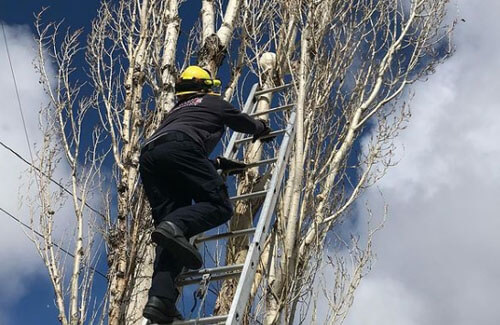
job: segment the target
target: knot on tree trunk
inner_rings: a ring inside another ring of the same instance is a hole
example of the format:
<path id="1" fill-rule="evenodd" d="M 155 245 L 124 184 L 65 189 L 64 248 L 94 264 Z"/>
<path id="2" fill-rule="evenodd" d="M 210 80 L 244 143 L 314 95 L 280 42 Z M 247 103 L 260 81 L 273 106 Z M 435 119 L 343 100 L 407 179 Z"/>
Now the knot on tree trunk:
<path id="1" fill-rule="evenodd" d="M 211 72 L 214 73 L 216 67 L 220 66 L 226 54 L 226 48 L 222 44 L 219 38 L 216 34 L 212 34 L 206 38 L 205 42 L 200 49 L 198 55 L 198 65 L 203 67 L 208 66 Z"/>
<path id="2" fill-rule="evenodd" d="M 133 81 L 133 85 L 136 85 L 143 84 L 145 80 L 146 76 L 146 75 L 140 66 L 136 66 L 133 71 L 132 79 Z"/>
<path id="3" fill-rule="evenodd" d="M 123 182 L 122 182 L 118 185 L 117 189 L 118 193 L 122 195 L 128 190 L 127 184 Z M 124 165 L 129 165 L 131 160 L 129 159 L 128 158 Z"/>

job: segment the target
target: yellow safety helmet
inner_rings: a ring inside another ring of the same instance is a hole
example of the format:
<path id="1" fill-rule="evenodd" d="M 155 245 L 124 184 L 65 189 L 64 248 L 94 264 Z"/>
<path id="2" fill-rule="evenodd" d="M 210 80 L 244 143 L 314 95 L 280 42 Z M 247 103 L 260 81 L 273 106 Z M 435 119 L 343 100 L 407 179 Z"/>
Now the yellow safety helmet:
<path id="1" fill-rule="evenodd" d="M 176 95 L 181 95 L 202 93 L 206 93 L 215 94 L 215 93 L 211 91 L 213 87 L 217 87 L 221 85 L 221 81 L 217 79 L 212 79 L 209 71 L 205 69 L 198 66 L 189 66 L 182 72 L 175 85 Z"/>

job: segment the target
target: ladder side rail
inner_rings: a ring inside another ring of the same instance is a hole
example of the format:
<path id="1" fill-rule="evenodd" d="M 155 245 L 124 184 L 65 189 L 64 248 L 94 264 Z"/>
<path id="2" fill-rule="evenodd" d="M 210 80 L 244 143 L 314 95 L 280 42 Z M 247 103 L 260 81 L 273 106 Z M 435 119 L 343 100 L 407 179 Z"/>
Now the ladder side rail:
<path id="1" fill-rule="evenodd" d="M 287 161 L 291 150 L 290 139 L 293 138 L 295 131 L 294 125 L 295 121 L 295 109 L 291 114 L 287 129 L 280 148 L 277 165 L 275 167 L 278 172 L 273 174 L 268 193 L 264 202 L 263 206 L 252 242 L 249 248 L 243 269 L 235 294 L 227 320 L 225 325 L 232 325 L 239 324 L 245 311 L 246 306 L 250 295 L 251 285 L 253 282 L 261 251 L 261 246 L 265 241 L 269 232 L 271 219 L 281 186 Z"/>
<path id="2" fill-rule="evenodd" d="M 235 131 L 233 131 L 232 135 L 229 142 L 223 155 L 226 158 L 232 159 L 235 155 L 235 149 L 234 151 L 235 145 L 237 140 L 241 139 L 243 136 L 243 134 Z M 258 85 L 258 83 L 255 83 L 252 87 L 250 91 L 250 93 L 246 101 L 242 112 L 247 114 L 252 110 L 255 105 L 254 99 L 255 95 Z"/>
<path id="3" fill-rule="evenodd" d="M 258 83 L 255 83 L 252 87 L 250 91 L 249 95 L 246 101 L 243 109 L 242 112 L 248 114 L 252 111 L 254 105 L 255 94 L 259 85 Z"/>

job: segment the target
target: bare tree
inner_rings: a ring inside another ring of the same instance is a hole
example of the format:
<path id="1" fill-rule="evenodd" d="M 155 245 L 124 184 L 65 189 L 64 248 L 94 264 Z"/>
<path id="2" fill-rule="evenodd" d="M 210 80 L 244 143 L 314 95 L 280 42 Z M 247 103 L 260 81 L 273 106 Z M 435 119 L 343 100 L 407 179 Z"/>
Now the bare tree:
<path id="1" fill-rule="evenodd" d="M 139 322 L 152 270 L 153 254 L 149 237 L 151 222 L 149 208 L 137 176 L 141 140 L 151 134 L 174 104 L 174 87 L 177 71 L 196 57 L 197 63 L 215 74 L 224 63 L 230 67 L 231 74 L 223 95 L 226 100 L 245 97 L 245 79 L 254 77 L 264 89 L 292 82 L 294 87 L 274 98 L 267 94 L 258 98 L 258 111 L 264 119 L 273 102 L 294 107 L 297 113 L 296 134 L 272 234 L 266 243 L 252 291 L 253 301 L 245 321 L 269 324 L 302 322 L 307 317 L 310 298 L 317 295 L 314 283 L 324 257 L 325 241 L 365 188 L 375 183 L 392 163 L 392 140 L 407 123 L 409 116 L 407 102 L 409 85 L 433 72 L 437 64 L 451 55 L 450 34 L 453 26 L 444 26 L 447 4 L 446 0 L 366 0 L 354 1 L 322 0 L 266 1 L 256 0 L 202 1 L 199 22 L 181 31 L 180 7 L 184 1 L 122 0 L 115 4 L 103 1 L 89 33 L 84 50 L 88 80 L 80 84 L 72 76 L 75 56 L 79 55 L 81 30 L 59 35 L 59 24 L 43 24 L 40 15 L 37 20 L 39 47 L 38 69 L 52 104 L 41 111 L 44 140 L 40 148 L 38 166 L 45 174 L 36 171 L 38 220 L 44 236 L 37 246 L 46 264 L 54 287 L 61 324 L 81 324 L 88 320 L 103 322 L 106 314 L 110 324 L 134 324 Z M 356 288 L 369 263 L 373 233 L 368 233 L 364 250 L 348 242 L 353 262 L 349 269 L 341 259 L 331 263 L 337 275 L 324 295 L 330 302 L 330 323 L 341 323 L 348 311 Z M 72 199 L 75 218 L 71 272 L 65 272 L 65 264 L 52 245 L 56 239 L 53 233 L 54 219 L 67 196 Z M 93 240 L 83 238 L 86 230 L 92 235 L 101 234 L 105 241 L 108 266 L 108 286 L 103 308 L 88 305 L 91 299 Z M 248 228 L 262 201 L 250 200 L 237 203 L 230 225 L 231 230 Z M 70 196 L 48 186 L 47 175 L 52 175 L 62 161 L 70 167 Z M 252 167 L 238 181 L 238 194 L 255 191 L 264 186 L 267 178 Z M 227 240 L 226 264 L 241 263 L 246 257 L 248 238 Z M 237 282 L 229 280 L 222 284 L 214 312 L 227 314 Z M 259 145 L 250 145 L 245 152 L 245 162 L 261 160 L 268 151 Z M 97 188 L 103 192 L 101 211 L 89 208 L 88 195 Z M 275 127 L 285 124 L 289 116 L 286 112 L 270 122 Z M 176 57 L 180 35 L 183 39 L 185 58 Z M 55 65 L 57 76 L 53 79 L 45 69 L 47 64 Z M 112 183 L 99 172 L 105 168 L 111 170 Z M 68 282 L 61 281 L 66 273 L 72 279 Z M 361 142 L 369 132 L 372 141 Z"/>
<path id="2" fill-rule="evenodd" d="M 72 71 L 71 64 L 79 50 L 77 39 L 81 34 L 81 30 L 65 35 L 57 51 L 53 50 L 60 24 L 40 25 L 39 16 L 36 23 L 39 39 L 39 60 L 36 65 L 41 75 L 41 82 L 50 100 L 50 105 L 41 109 L 40 122 L 43 137 L 40 144 L 34 167 L 30 171 L 32 176 L 30 180 L 36 185 L 36 195 L 27 203 L 30 207 L 33 233 L 31 237 L 46 266 L 54 288 L 55 300 L 59 313 L 59 319 L 62 324 L 82 324 L 91 312 L 90 318 L 95 318 L 93 311 L 98 309 L 99 305 L 91 296 L 96 252 L 93 248 L 95 233 L 88 225 L 93 224 L 99 212 L 91 206 L 92 194 L 99 186 L 100 172 L 104 157 L 98 148 L 103 138 L 102 133 L 97 129 L 86 133 L 84 129 L 84 119 L 94 103 L 93 96 L 81 98 L 82 84 L 71 80 Z M 46 68 L 49 63 L 55 65 L 57 73 L 56 78 L 50 78 Z M 71 235 L 57 230 L 57 220 L 71 230 Z M 67 172 L 68 178 L 60 182 L 55 181 L 63 171 Z M 81 145 L 88 140 L 90 145 Z M 73 240 L 68 244 L 68 235 Z M 69 260 L 63 253 L 72 256 Z"/>

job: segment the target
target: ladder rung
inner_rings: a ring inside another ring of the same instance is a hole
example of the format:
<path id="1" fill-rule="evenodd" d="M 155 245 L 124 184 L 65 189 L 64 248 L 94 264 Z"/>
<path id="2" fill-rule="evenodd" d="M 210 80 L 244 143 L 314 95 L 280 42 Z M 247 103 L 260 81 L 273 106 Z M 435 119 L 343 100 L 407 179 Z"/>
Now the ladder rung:
<path id="1" fill-rule="evenodd" d="M 287 110 L 295 106 L 295 104 L 288 104 L 290 105 L 286 105 L 282 106 L 267 110 L 268 111 L 263 111 L 251 114 L 249 115 L 253 117 L 267 114 L 279 111 L 286 110 Z"/>
<path id="2" fill-rule="evenodd" d="M 272 132 L 265 136 L 259 139 L 263 139 L 271 137 L 276 136 L 285 132 L 286 132 L 286 129 L 280 129 L 282 130 L 277 130 Z M 248 137 L 246 138 L 245 138 L 235 141 L 235 144 L 240 144 L 244 142 L 247 142 L 253 140 L 253 137 Z"/>
<path id="3" fill-rule="evenodd" d="M 222 315 L 224 316 L 210 316 L 197 319 L 186 320 L 180 321 L 175 321 L 170 324 L 175 325 L 180 325 L 201 324 L 218 324 L 223 323 L 227 320 L 227 315 Z"/>
<path id="4" fill-rule="evenodd" d="M 213 235 L 205 236 L 201 236 L 195 239 L 195 244 L 208 241 L 221 239 L 224 238 L 233 237 L 246 235 L 254 233 L 256 228 L 247 228 L 249 229 L 244 229 L 240 230 L 230 231 L 223 233 Z"/>
<path id="5" fill-rule="evenodd" d="M 260 90 L 255 92 L 254 97 L 265 94 L 271 92 L 275 92 L 280 90 L 285 89 L 294 84 L 290 83 L 284 85 L 272 88 Z"/>
<path id="6" fill-rule="evenodd" d="M 232 197 L 229 199 L 234 202 L 234 201 L 246 199 L 251 198 L 264 196 L 267 194 L 267 190 L 263 190 L 263 191 L 254 192 L 241 195 Z"/>

